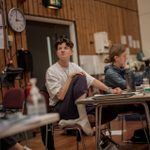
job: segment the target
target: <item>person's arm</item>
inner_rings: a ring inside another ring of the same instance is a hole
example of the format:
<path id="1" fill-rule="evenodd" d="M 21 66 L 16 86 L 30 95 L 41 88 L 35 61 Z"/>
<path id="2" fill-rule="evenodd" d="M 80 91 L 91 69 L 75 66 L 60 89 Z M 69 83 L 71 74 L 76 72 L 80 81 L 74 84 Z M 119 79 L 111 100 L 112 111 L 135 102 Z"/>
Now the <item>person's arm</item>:
<path id="1" fill-rule="evenodd" d="M 108 91 L 109 87 L 105 85 L 105 84 L 100 81 L 96 79 L 94 79 L 92 83 L 92 87 L 93 86 L 97 88 L 106 92 Z"/>
<path id="2" fill-rule="evenodd" d="M 83 72 L 76 72 L 69 74 L 67 79 L 65 83 L 61 88 L 57 94 L 58 95 L 56 95 L 59 100 L 63 100 L 67 92 L 71 82 L 74 76 L 78 74 L 84 75 Z"/>
<path id="3" fill-rule="evenodd" d="M 59 100 L 61 100 L 61 102 L 64 98 L 67 92 L 69 87 L 72 80 L 71 76 L 70 78 L 69 76 L 65 83 L 60 89 L 56 96 L 58 99 Z"/>
<path id="4" fill-rule="evenodd" d="M 106 73 L 108 74 L 105 75 L 105 82 L 107 85 L 115 88 L 116 87 L 120 87 L 122 89 L 126 89 L 126 80 L 123 78 L 125 77 L 123 77 L 119 74 L 118 73 L 113 71 L 114 72 L 110 71 Z"/>
<path id="5" fill-rule="evenodd" d="M 121 93 L 122 90 L 119 88 L 112 89 L 112 88 L 107 86 L 103 83 L 100 81 L 96 79 L 90 75 L 80 67 L 79 66 L 80 71 L 81 69 L 82 71 L 86 76 L 88 85 L 91 86 L 89 85 L 95 86 L 95 87 L 100 89 L 101 90 L 105 91 L 107 93 L 115 93 L 113 94 L 117 93 L 115 94 Z"/>
<path id="6" fill-rule="evenodd" d="M 103 83 L 100 81 L 96 79 L 94 79 L 92 83 L 92 85 L 100 89 L 101 90 L 106 91 L 104 92 L 111 94 L 109 93 L 118 94 L 122 92 L 123 91 L 119 88 L 117 88 L 113 89 L 107 86 Z"/>
<path id="7" fill-rule="evenodd" d="M 71 76 L 69 76 L 63 86 L 62 86 L 60 81 L 58 77 L 51 72 L 47 72 L 46 77 L 46 86 L 49 94 L 52 99 L 55 97 L 59 100 L 63 100 L 66 94 L 70 84 L 72 80 Z"/>

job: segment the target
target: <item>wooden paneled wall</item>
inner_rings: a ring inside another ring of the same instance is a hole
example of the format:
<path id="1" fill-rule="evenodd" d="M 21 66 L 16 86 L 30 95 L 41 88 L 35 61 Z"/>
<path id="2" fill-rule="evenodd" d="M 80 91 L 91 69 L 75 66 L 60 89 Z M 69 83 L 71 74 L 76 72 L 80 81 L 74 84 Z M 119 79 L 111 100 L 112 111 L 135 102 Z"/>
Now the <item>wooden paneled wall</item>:
<path id="1" fill-rule="evenodd" d="M 120 41 L 120 35 L 132 35 L 134 40 L 140 40 L 139 22 L 137 6 L 137 0 L 62 0 L 63 6 L 61 10 L 56 10 L 45 8 L 42 4 L 42 0 L 27 0 L 23 3 L 17 3 L 22 0 L 4 0 L 6 3 L 6 12 L 13 7 L 18 7 L 24 11 L 25 15 L 38 16 L 48 18 L 52 18 L 64 20 L 74 21 L 76 25 L 77 37 L 79 52 L 80 55 L 91 55 L 95 54 L 94 42 L 93 33 L 96 32 L 104 31 L 108 32 L 109 38 L 111 40 L 115 43 Z M 12 35 L 14 40 L 11 50 L 11 55 L 15 54 L 16 50 L 22 48 L 22 47 L 26 49 L 28 48 L 26 37 L 26 30 L 21 33 L 14 33 L 7 25 L 8 34 Z M 4 51 L 0 49 L 0 65 L 1 69 L 5 66 L 5 62 L 6 58 L 4 56 Z M 132 53 L 136 53 L 136 49 L 132 49 Z M 16 62 L 16 58 L 14 58 L 14 62 Z"/>
<path id="2" fill-rule="evenodd" d="M 54 10 L 45 8 L 42 4 L 42 0 L 27 0 L 23 3 L 18 6 L 23 10 L 26 15 L 39 16 L 48 18 L 65 19 L 63 20 L 75 21 L 76 25 L 77 34 L 79 50 L 79 54 L 95 54 L 95 51 L 93 41 L 93 33 L 100 31 L 107 31 L 109 35 L 110 40 L 114 42 L 120 42 L 120 35 L 124 34 L 127 35 L 132 35 L 135 40 L 140 39 L 139 29 L 139 25 L 137 7 L 137 0 L 62 0 L 63 8 L 59 10 Z M 27 48 L 26 35 L 25 31 L 20 34 L 16 34 L 9 30 L 10 34 L 14 36 L 15 42 L 12 49 L 23 47 Z M 7 5 L 7 11 L 12 7 L 17 7 L 17 0 L 10 0 L 6 1 Z"/>
<path id="3" fill-rule="evenodd" d="M 112 5 L 124 8 L 133 10 L 137 10 L 137 0 L 101 0 L 102 2 Z"/>

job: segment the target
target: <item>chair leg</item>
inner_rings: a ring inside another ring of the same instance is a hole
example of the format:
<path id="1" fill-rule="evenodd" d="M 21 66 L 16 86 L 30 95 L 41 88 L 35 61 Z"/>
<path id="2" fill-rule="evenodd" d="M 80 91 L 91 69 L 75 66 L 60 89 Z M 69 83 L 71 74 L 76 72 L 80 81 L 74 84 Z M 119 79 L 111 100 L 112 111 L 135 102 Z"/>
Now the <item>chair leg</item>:
<path id="1" fill-rule="evenodd" d="M 47 124 L 46 127 L 46 131 L 45 142 L 45 146 L 48 147 L 48 140 L 49 138 L 48 139 L 49 135 L 49 132 L 52 132 L 52 136 L 54 133 L 53 134 L 54 131 L 53 124 Z M 50 142 L 51 141 L 49 141 L 49 142 Z"/>
<path id="2" fill-rule="evenodd" d="M 78 129 L 76 129 L 76 138 L 77 146 L 77 150 L 79 150 L 79 142 L 81 141 L 81 137 Z"/>
<path id="3" fill-rule="evenodd" d="M 124 141 L 124 136 L 125 124 L 125 115 L 120 115 L 119 118 L 120 116 L 121 124 L 121 140 Z"/>
<path id="4" fill-rule="evenodd" d="M 45 144 L 46 148 L 48 144 L 48 142 L 47 144 L 48 140 L 48 123 L 46 126 L 46 131 Z"/>
<path id="5" fill-rule="evenodd" d="M 121 136 L 121 140 L 124 141 L 124 135 L 123 131 L 124 133 L 124 128 L 125 116 L 121 116 L 121 123 L 122 129 Z"/>
<path id="6" fill-rule="evenodd" d="M 77 145 L 79 145 L 80 140 L 82 142 L 83 150 L 86 150 L 86 148 L 83 135 L 81 129 L 77 128 L 78 136 L 79 136 L 77 140 L 79 140 L 77 142 L 79 143 Z M 77 146 L 77 150 L 78 150 L 78 146 Z"/>
<path id="7" fill-rule="evenodd" d="M 26 144 L 27 145 L 29 146 L 28 134 L 29 133 L 25 132 L 24 133 Z"/>
<path id="8" fill-rule="evenodd" d="M 109 121 L 107 124 L 107 130 L 109 134 L 109 137 L 112 138 L 111 127 L 111 123 Z"/>
<path id="9" fill-rule="evenodd" d="M 76 134 L 76 140 L 77 146 L 77 150 L 79 150 L 79 143 L 82 142 L 82 144 L 83 150 L 86 150 L 86 148 L 85 144 L 84 139 L 81 128 L 79 127 L 66 127 L 65 130 L 74 130 Z"/>
<path id="10" fill-rule="evenodd" d="M 144 126 L 143 119 L 142 121 L 142 116 L 140 116 L 140 120 L 142 124 L 142 127 L 144 131 L 148 144 L 149 145 L 150 145 L 150 141 L 148 137 L 148 135 Z"/>

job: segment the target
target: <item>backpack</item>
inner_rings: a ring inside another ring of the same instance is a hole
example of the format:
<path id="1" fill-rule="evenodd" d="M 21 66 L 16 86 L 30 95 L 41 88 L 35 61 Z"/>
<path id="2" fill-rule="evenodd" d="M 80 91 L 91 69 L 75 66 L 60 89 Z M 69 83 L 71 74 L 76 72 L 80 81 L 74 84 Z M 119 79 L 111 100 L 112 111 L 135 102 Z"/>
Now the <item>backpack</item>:
<path id="1" fill-rule="evenodd" d="M 135 130 L 133 135 L 131 139 L 130 140 L 134 143 L 148 143 L 148 141 L 149 140 L 150 142 L 149 132 L 148 134 L 148 129 L 144 128 L 139 129 Z M 147 137 L 148 139 L 147 141 Z"/>

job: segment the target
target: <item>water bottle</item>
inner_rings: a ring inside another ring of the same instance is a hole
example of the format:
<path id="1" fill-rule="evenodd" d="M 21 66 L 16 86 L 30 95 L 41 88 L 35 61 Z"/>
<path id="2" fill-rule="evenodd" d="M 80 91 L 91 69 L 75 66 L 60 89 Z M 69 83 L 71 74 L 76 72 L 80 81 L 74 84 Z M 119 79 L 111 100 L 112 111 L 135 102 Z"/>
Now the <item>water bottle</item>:
<path id="1" fill-rule="evenodd" d="M 149 79 L 147 78 L 143 78 L 143 88 L 144 94 L 150 94 L 150 88 Z"/>
<path id="2" fill-rule="evenodd" d="M 148 78 L 143 78 L 143 88 L 145 88 L 149 87 L 149 82 Z"/>
<path id="3" fill-rule="evenodd" d="M 128 70 L 130 69 L 126 70 L 126 76 L 125 74 L 126 79 L 127 91 L 130 92 L 135 92 L 136 90 L 135 83 L 135 79 L 133 70 Z"/>
<path id="4" fill-rule="evenodd" d="M 35 78 L 31 78 L 33 79 L 30 79 L 31 87 L 30 93 L 27 99 L 27 109 L 28 115 L 38 115 L 45 114 L 46 112 L 46 105 L 44 97 L 39 93 L 39 90 L 37 86 L 36 85 L 37 80 Z"/>
<path id="5" fill-rule="evenodd" d="M 39 115 L 46 114 L 47 113 L 47 109 L 45 100 L 44 96 L 39 93 L 40 95 L 38 101 L 38 111 Z"/>

